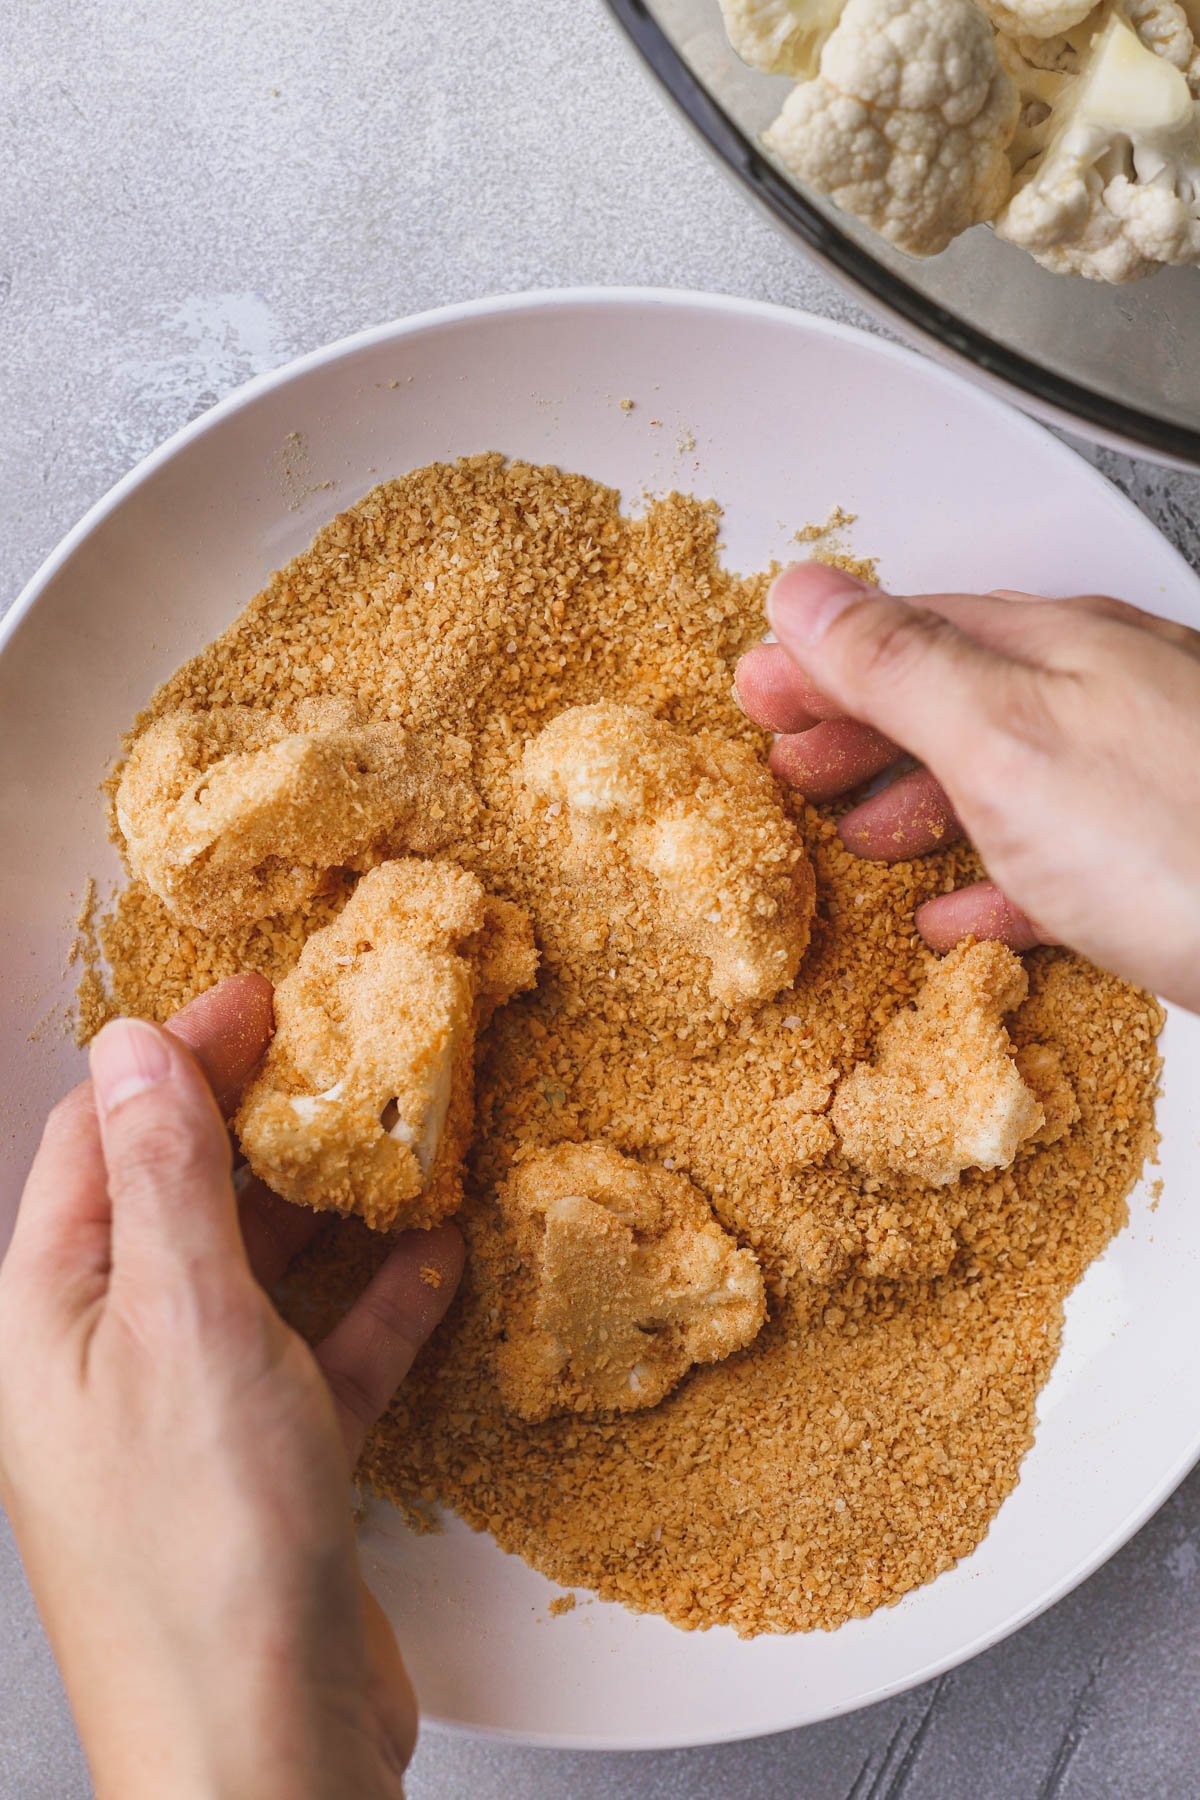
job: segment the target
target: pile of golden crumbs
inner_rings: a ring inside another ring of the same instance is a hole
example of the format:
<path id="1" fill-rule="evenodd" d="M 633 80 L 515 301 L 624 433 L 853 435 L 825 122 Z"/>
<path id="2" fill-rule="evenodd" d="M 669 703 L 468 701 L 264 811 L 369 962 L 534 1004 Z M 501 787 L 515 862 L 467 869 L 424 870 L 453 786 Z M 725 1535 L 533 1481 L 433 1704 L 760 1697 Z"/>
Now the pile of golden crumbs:
<path id="1" fill-rule="evenodd" d="M 649 952 L 635 917 L 594 906 L 521 802 L 518 775 L 524 744 L 566 707 L 605 700 L 636 704 L 682 728 L 765 748 L 730 695 L 736 657 L 761 635 L 766 574 L 742 579 L 719 566 L 716 508 L 675 494 L 628 519 L 613 491 L 580 477 L 483 456 L 387 482 L 335 521 L 255 598 L 222 638 L 167 682 L 137 726 L 181 705 L 289 706 L 306 697 L 352 699 L 368 716 L 464 738 L 483 813 L 443 851 L 532 915 L 542 959 L 537 988 L 496 1015 L 480 1056 L 476 1134 L 461 1222 L 471 1250 L 462 1295 L 369 1444 L 360 1473 L 418 1522 L 440 1501 L 557 1580 L 696 1627 L 725 1622 L 743 1633 L 833 1627 L 928 1581 L 981 1541 L 1031 1442 L 1036 1396 L 1056 1357 L 1065 1295 L 1126 1218 L 1126 1197 L 1152 1147 L 1160 1012 L 1153 1000 L 1061 951 L 1029 958 L 1030 993 L 1010 1022 L 1013 1043 L 1055 1050 L 1079 1111 L 1069 1130 L 994 1175 L 970 1171 L 950 1190 L 854 1172 L 840 1155 L 827 1113 L 835 1080 L 869 1055 L 883 1026 L 919 989 L 925 961 L 913 928 L 914 905 L 975 872 L 964 848 L 893 868 L 854 860 L 842 848 L 829 814 L 788 799 L 815 865 L 818 897 L 811 944 L 795 983 L 770 1003 L 738 1006 L 713 997 L 707 965 L 682 942 Z M 747 1351 L 693 1373 L 656 1408 L 624 1415 L 525 1422 L 504 1409 L 494 1369 L 504 1330 L 494 1196 L 520 1150 L 590 1139 L 688 1176 L 766 1273 L 769 1320 Z M 278 980 L 346 896 L 338 890 L 279 917 L 209 934 L 173 924 L 149 890 L 131 883 L 101 928 L 114 1006 L 161 1019 L 222 976 L 249 966 Z M 319 1330 L 383 1250 L 379 1239 L 351 1222 L 327 1228 L 289 1285 L 288 1307 L 306 1329 Z M 908 1250 L 903 1273 L 878 1274 L 877 1236 L 889 1219 L 901 1221 Z"/>

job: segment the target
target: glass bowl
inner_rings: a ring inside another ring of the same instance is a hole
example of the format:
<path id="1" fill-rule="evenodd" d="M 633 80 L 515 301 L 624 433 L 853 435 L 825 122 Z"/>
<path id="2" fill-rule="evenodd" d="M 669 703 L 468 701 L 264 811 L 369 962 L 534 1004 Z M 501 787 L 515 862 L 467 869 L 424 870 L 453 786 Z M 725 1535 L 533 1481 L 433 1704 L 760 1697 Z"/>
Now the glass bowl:
<path id="1" fill-rule="evenodd" d="M 718 0 L 607 0 L 610 9 L 660 81 L 715 153 L 805 250 L 893 328 L 1044 418 L 1096 440 L 1185 467 L 1200 467 L 1200 280 L 1191 269 L 1168 269 L 1143 282 L 1117 287 L 1050 273 L 983 226 L 968 231 L 939 256 L 924 261 L 904 255 L 784 173 L 761 146 L 761 135 L 777 115 L 792 83 L 746 67 L 728 44 Z"/>

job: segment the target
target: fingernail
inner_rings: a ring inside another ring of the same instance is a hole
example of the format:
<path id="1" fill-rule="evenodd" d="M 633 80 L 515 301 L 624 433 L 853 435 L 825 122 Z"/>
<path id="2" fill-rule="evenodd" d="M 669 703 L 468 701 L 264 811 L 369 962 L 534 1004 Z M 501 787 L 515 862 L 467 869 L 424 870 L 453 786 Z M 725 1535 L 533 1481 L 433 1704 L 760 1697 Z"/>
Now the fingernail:
<path id="1" fill-rule="evenodd" d="M 106 1116 L 128 1099 L 161 1083 L 171 1072 L 170 1052 L 155 1027 L 137 1019 L 118 1019 L 107 1024 L 92 1042 L 90 1053 L 90 1067 L 98 1108 Z"/>
<path id="2" fill-rule="evenodd" d="M 772 626 L 782 641 L 806 647 L 817 644 L 837 617 L 865 595 L 877 591 L 868 583 L 842 570 L 815 562 L 797 565 L 783 572 L 772 584 L 767 597 L 767 612 Z"/>

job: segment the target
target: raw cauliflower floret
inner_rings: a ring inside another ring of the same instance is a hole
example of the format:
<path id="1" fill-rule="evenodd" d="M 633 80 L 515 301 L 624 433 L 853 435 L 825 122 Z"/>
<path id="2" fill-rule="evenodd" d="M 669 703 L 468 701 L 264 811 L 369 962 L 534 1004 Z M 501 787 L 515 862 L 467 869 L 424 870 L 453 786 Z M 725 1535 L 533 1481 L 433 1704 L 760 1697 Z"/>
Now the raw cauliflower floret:
<path id="1" fill-rule="evenodd" d="M 1015 39 L 1026 37 L 1039 40 L 1054 38 L 1070 30 L 1086 18 L 1095 8 L 1096 0 L 979 0 L 980 5 L 1002 34 Z"/>
<path id="2" fill-rule="evenodd" d="M 986 221 L 1053 271 L 1115 283 L 1137 279 L 1165 265 L 1200 263 L 1200 109 L 1200 47 L 1197 43 L 1198 0 L 886 0 L 722 0 L 730 42 L 749 64 L 800 79 L 764 141 L 786 167 L 909 254 L 935 255 L 971 224 Z"/>
<path id="3" fill-rule="evenodd" d="M 837 23 L 846 0 L 720 0 L 726 28 L 732 48 L 747 63 L 766 72 L 802 76 L 814 74 L 822 45 Z"/>
<path id="4" fill-rule="evenodd" d="M 573 708 L 555 718 L 526 748 L 522 767 L 526 786 L 554 813 L 564 808 L 581 865 L 609 884 L 629 883 L 640 870 L 651 877 L 665 928 L 710 962 L 713 995 L 730 1003 L 769 998 L 792 983 L 808 943 L 815 889 L 812 868 L 772 778 L 748 749 L 712 736 L 688 736 L 637 707 L 602 703 Z"/>
<path id="5" fill-rule="evenodd" d="M 1131 25 L 1144 46 L 1183 72 L 1193 97 L 1200 95 L 1200 49 L 1195 42 L 1194 23 L 1200 24 L 1200 9 L 1195 0 L 1187 0 L 1186 6 L 1178 0 L 1121 0 L 1120 11 Z"/>
<path id="6" fill-rule="evenodd" d="M 1008 194 L 1012 175 L 1006 152 L 1017 123 L 1019 104 L 1016 86 L 1000 65 L 994 31 L 973 0 L 849 0 L 821 52 L 818 76 L 798 83 L 763 141 L 792 174 L 814 185 L 901 250 L 920 257 L 937 254 L 970 225 L 993 218 Z"/>
<path id="7" fill-rule="evenodd" d="M 157 894 L 174 918 L 205 931 L 218 931 L 286 911 L 318 892 L 334 868 L 361 868 L 396 850 L 437 851 L 462 827 L 474 804 L 473 791 L 452 765 L 457 743 L 411 732 L 391 722 L 365 722 L 345 700 L 303 701 L 283 715 L 238 705 L 164 714 L 137 739 L 125 764 L 116 794 L 116 815 L 133 873 Z"/>
<path id="8" fill-rule="evenodd" d="M 487 895 L 476 877 L 449 863 L 405 859 L 382 864 L 363 877 L 337 919 L 308 939 L 295 967 L 275 990 L 276 1033 L 263 1064 L 247 1089 L 234 1125 L 252 1171 L 277 1193 L 300 1205 L 360 1215 L 373 1230 L 431 1226 L 456 1211 L 461 1201 L 461 1167 L 472 1129 L 475 1039 L 497 1006 L 535 980 L 537 958 L 528 917 L 518 907 Z"/>
<path id="9" fill-rule="evenodd" d="M 931 1186 L 947 1186 L 967 1168 L 994 1169 L 1011 1165 L 1021 1145 L 1046 1130 L 1047 1114 L 1034 1089 L 1024 1080 L 1003 1020 L 1028 994 L 1028 980 L 1020 958 L 1000 943 L 964 944 L 932 968 L 914 1007 L 897 1014 L 882 1030 L 873 1065 L 860 1064 L 843 1079 L 836 1092 L 831 1115 L 847 1160 L 866 1174 L 906 1173 Z M 1050 1088 L 1053 1072 L 1037 1059 L 1026 1066 Z"/>
<path id="10" fill-rule="evenodd" d="M 1181 11 L 1161 5 L 1136 7 L 1139 29 L 1156 48 L 1150 48 L 1117 11 L 1108 12 L 1094 42 L 1083 29 L 1066 42 L 1055 68 L 1038 67 L 1030 58 L 1028 44 L 1006 49 L 1006 60 L 1020 83 L 1023 101 L 1022 122 L 1013 147 L 1018 183 L 994 225 L 999 235 L 1029 251 L 1050 270 L 1115 283 L 1142 278 L 1162 265 L 1200 262 L 1200 114 L 1188 80 L 1199 85 L 1195 46 Z"/>
<path id="11" fill-rule="evenodd" d="M 718 1225 L 703 1195 L 684 1175 L 641 1164 L 602 1144 L 564 1144 L 532 1153 L 518 1164 L 498 1193 L 499 1223 L 507 1251 L 508 1277 L 496 1365 L 501 1397 L 509 1410 L 533 1422 L 564 1412 L 629 1411 L 657 1405 L 694 1364 L 718 1361 L 751 1343 L 766 1317 L 764 1282 L 756 1260 Z"/>

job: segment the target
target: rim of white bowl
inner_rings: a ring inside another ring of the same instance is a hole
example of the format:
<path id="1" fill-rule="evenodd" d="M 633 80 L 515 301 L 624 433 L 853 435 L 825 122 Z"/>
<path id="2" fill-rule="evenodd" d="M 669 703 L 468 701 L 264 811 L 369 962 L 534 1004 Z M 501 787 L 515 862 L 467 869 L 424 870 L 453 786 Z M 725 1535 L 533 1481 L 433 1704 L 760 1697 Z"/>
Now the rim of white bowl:
<path id="1" fill-rule="evenodd" d="M 622 285 L 553 288 L 486 296 L 430 309 L 348 335 L 291 360 L 244 383 L 149 452 L 88 509 L 39 566 L 0 621 L 0 654 L 55 574 L 101 522 L 177 452 L 265 394 L 310 371 L 371 346 L 500 313 L 609 306 L 615 309 L 651 306 L 762 319 L 868 346 L 883 357 L 919 367 L 932 382 L 962 393 L 1042 443 L 1049 437 L 1117 511 L 1157 530 L 1137 506 L 1071 447 L 1057 442 L 1044 426 L 984 387 L 912 348 L 848 325 L 776 303 L 697 290 Z M 813 1724 L 861 1710 L 908 1691 L 963 1664 L 1014 1634 L 1066 1597 L 1115 1555 L 1168 1499 L 1200 1460 L 1200 1427 L 1193 1441 L 1146 1497 L 1094 1548 L 1047 1588 L 1038 1599 L 959 1647 L 806 1722 Z M 555 1735 L 425 1717 L 422 1727 L 429 1732 L 570 1751 L 605 1752 L 663 1750 L 752 1740 L 767 1734 L 756 1728 L 701 1737 L 606 1740 L 584 1735 Z M 1190 582 L 1200 581 L 1183 555 L 1164 536 L 1162 540 Z"/>

